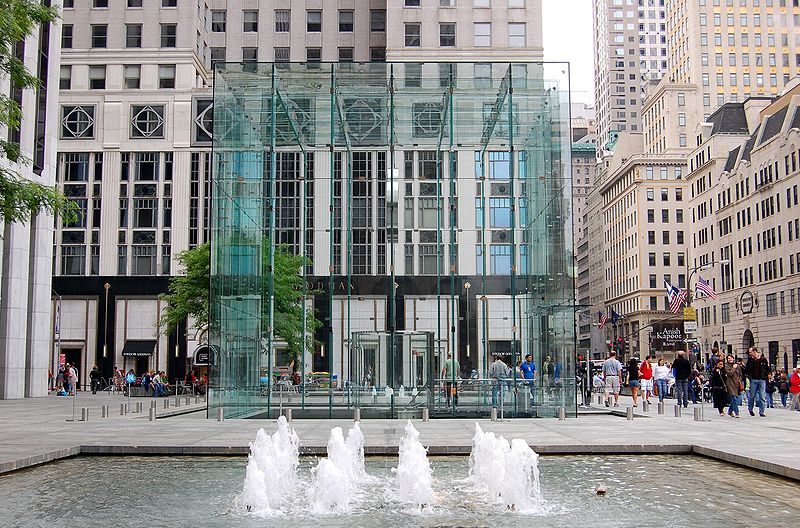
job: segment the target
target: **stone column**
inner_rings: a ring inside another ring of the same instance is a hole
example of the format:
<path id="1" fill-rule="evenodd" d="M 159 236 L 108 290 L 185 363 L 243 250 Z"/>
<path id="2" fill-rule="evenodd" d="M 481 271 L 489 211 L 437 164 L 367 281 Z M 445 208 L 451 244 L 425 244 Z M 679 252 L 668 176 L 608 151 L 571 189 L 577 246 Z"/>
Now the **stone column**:
<path id="1" fill-rule="evenodd" d="M 30 225 L 16 222 L 5 225 L 4 234 L 2 277 L 0 275 L 0 399 L 24 398 L 27 337 L 29 282 Z"/>
<path id="2" fill-rule="evenodd" d="M 27 336 L 25 397 L 41 397 L 48 395 L 48 371 L 51 337 L 53 330 L 51 326 L 51 307 L 53 216 L 38 214 L 31 225 L 29 281 L 28 331 Z"/>

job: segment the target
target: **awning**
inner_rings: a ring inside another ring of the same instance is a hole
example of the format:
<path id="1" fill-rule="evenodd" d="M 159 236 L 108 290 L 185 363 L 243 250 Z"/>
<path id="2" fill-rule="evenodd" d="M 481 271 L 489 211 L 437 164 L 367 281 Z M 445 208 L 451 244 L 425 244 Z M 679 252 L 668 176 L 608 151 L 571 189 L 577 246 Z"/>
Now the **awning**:
<path id="1" fill-rule="evenodd" d="M 156 345 L 156 340 L 126 340 L 122 353 L 122 356 L 131 356 L 135 357 L 152 356 Z"/>

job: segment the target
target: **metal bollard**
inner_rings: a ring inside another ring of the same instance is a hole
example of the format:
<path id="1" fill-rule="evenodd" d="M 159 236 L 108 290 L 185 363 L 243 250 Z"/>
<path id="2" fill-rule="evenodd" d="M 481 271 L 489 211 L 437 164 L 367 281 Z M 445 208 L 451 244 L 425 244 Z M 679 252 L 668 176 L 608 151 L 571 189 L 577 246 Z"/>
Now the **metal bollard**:
<path id="1" fill-rule="evenodd" d="M 120 404 L 120 415 L 123 416 L 126 414 L 126 404 Z"/>
<path id="2" fill-rule="evenodd" d="M 603 403 L 603 396 L 598 394 L 597 397 L 597 403 L 598 405 L 602 405 Z"/>
<path id="3" fill-rule="evenodd" d="M 108 416 L 108 406 L 106 405 L 102 405 L 101 408 L 101 418 L 107 418 Z"/>
<path id="4" fill-rule="evenodd" d="M 651 403 L 647 400 L 643 400 L 642 403 L 642 411 L 645 412 L 649 412 L 650 404 Z"/>
<path id="5" fill-rule="evenodd" d="M 217 421 L 224 421 L 224 409 L 221 407 L 217 409 Z"/>
<path id="6" fill-rule="evenodd" d="M 674 408 L 674 416 L 678 418 L 680 418 L 682 414 L 682 409 L 680 405 L 675 405 Z"/>
<path id="7" fill-rule="evenodd" d="M 200 403 L 200 399 L 199 396 L 195 396 L 195 402 L 193 403 L 198 404 Z"/>
<path id="8" fill-rule="evenodd" d="M 664 415 L 665 413 L 665 405 L 663 401 L 659 401 L 661 402 L 658 402 L 658 414 L 660 415 Z"/>
<path id="9" fill-rule="evenodd" d="M 283 416 L 285 417 L 287 422 L 292 422 L 292 410 L 291 408 L 287 408 L 283 410 Z"/>
<path id="10" fill-rule="evenodd" d="M 693 410 L 693 415 L 694 421 L 703 421 L 702 419 L 701 408 L 699 407 L 694 407 Z"/>
<path id="11" fill-rule="evenodd" d="M 81 407 L 81 421 L 85 422 L 90 420 L 89 419 L 89 409 L 85 407 Z"/>
<path id="12" fill-rule="evenodd" d="M 561 422 L 562 421 L 566 420 L 566 411 L 564 406 L 558 408 L 558 418 Z"/>
<path id="13" fill-rule="evenodd" d="M 354 410 L 354 414 L 353 418 L 354 422 L 360 422 L 361 420 L 361 409 L 359 408 L 355 408 Z"/>
<path id="14" fill-rule="evenodd" d="M 498 418 L 498 414 L 497 409 L 498 408 L 492 407 L 491 412 L 491 421 L 496 422 Z"/>
<path id="15" fill-rule="evenodd" d="M 175 402 L 175 406 L 178 407 L 182 406 L 181 405 L 181 402 L 179 397 L 176 396 Z"/>
<path id="16" fill-rule="evenodd" d="M 156 420 L 156 409 L 155 407 L 151 407 L 149 410 L 149 421 L 153 422 L 154 421 Z"/>
<path id="17" fill-rule="evenodd" d="M 430 420 L 430 416 L 429 409 L 425 406 L 422 410 L 422 421 L 425 422 L 429 422 Z"/>
<path id="18" fill-rule="evenodd" d="M 628 406 L 626 410 L 626 419 L 628 420 L 632 420 L 634 419 L 633 408 L 634 407 Z"/>
<path id="19" fill-rule="evenodd" d="M 151 409 L 155 409 L 157 405 L 157 401 L 155 400 L 151 400 L 151 404 L 150 407 Z"/>
<path id="20" fill-rule="evenodd" d="M 187 405 L 187 406 L 191 404 L 191 401 L 189 396 L 186 396 L 185 401 L 185 405 Z"/>
<path id="21" fill-rule="evenodd" d="M 168 409 L 169 407 L 169 399 L 166 399 L 166 397 L 163 401 L 163 409 Z"/>
<path id="22" fill-rule="evenodd" d="M 144 409 L 143 402 L 137 402 L 137 414 L 139 414 L 143 413 L 143 407 Z"/>

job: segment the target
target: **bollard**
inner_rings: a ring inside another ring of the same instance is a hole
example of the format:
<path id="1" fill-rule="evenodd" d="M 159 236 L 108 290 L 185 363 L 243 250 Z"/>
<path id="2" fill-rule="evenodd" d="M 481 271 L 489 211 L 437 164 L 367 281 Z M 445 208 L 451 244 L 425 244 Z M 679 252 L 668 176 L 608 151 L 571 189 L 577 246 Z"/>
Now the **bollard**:
<path id="1" fill-rule="evenodd" d="M 221 407 L 217 409 L 217 421 L 224 421 L 224 409 Z"/>
<path id="2" fill-rule="evenodd" d="M 634 407 L 628 406 L 626 410 L 626 419 L 628 420 L 632 420 L 634 419 L 633 408 Z"/>
<path id="3" fill-rule="evenodd" d="M 430 421 L 430 417 L 429 410 L 426 406 L 422 410 L 422 421 L 424 422 L 428 422 Z"/>
<path id="4" fill-rule="evenodd" d="M 199 396 L 195 396 L 195 402 L 193 403 L 198 404 L 200 403 L 200 399 Z"/>
<path id="5" fill-rule="evenodd" d="M 497 408 L 496 407 L 492 407 L 491 412 L 491 421 L 496 422 L 498 418 L 497 412 Z"/>
<path id="6" fill-rule="evenodd" d="M 185 405 L 187 405 L 187 406 L 191 404 L 190 397 L 188 396 L 186 396 L 185 401 Z"/>
<path id="7" fill-rule="evenodd" d="M 107 418 L 108 416 L 108 406 L 106 405 L 102 405 L 101 408 L 101 418 Z"/>
<path id="8" fill-rule="evenodd" d="M 143 402 L 137 402 L 137 414 L 139 414 L 143 413 Z"/>
<path id="9" fill-rule="evenodd" d="M 155 400 L 151 400 L 151 406 L 150 404 L 151 409 L 155 409 L 157 405 L 157 401 Z"/>
<path id="10" fill-rule="evenodd" d="M 180 397 L 179 399 L 176 395 L 175 403 L 175 407 L 180 407 L 181 405 Z"/>
<path id="11" fill-rule="evenodd" d="M 563 406 L 558 408 L 558 418 L 561 422 L 562 421 L 566 420 L 566 415 L 565 406 L 564 408 Z"/>
<path id="12" fill-rule="evenodd" d="M 694 407 L 693 410 L 693 415 L 694 421 L 702 421 L 701 408 L 699 407 Z"/>
<path id="13" fill-rule="evenodd" d="M 287 408 L 283 410 L 283 416 L 285 417 L 287 422 L 292 422 L 292 410 L 291 408 Z"/>
<path id="14" fill-rule="evenodd" d="M 664 415 L 665 413 L 665 406 L 663 401 L 659 401 L 661 402 L 658 402 L 658 414 L 660 415 Z"/>
<path id="15" fill-rule="evenodd" d="M 151 407 L 149 410 L 149 421 L 153 422 L 154 421 L 156 420 L 156 409 L 155 407 Z"/>
<path id="16" fill-rule="evenodd" d="M 354 422 L 360 422 L 361 420 L 361 409 L 359 408 L 355 408 L 354 410 L 354 414 L 353 418 Z"/>
<path id="17" fill-rule="evenodd" d="M 90 420 L 89 419 L 89 409 L 85 407 L 81 407 L 81 421 L 85 422 Z"/>
<path id="18" fill-rule="evenodd" d="M 647 400 L 643 400 L 642 403 L 642 411 L 645 412 L 649 412 L 650 404 L 651 403 Z"/>
<path id="19" fill-rule="evenodd" d="M 123 416 L 125 415 L 125 404 L 120 404 L 120 415 Z"/>
<path id="20" fill-rule="evenodd" d="M 597 397 L 597 403 L 598 405 L 602 405 L 603 403 L 603 396 L 598 394 Z"/>
<path id="21" fill-rule="evenodd" d="M 169 407 L 169 399 L 165 398 L 163 401 L 163 409 L 168 409 Z"/>
<path id="22" fill-rule="evenodd" d="M 680 405 L 675 405 L 674 408 L 674 416 L 678 418 L 680 418 L 682 413 L 682 409 Z"/>

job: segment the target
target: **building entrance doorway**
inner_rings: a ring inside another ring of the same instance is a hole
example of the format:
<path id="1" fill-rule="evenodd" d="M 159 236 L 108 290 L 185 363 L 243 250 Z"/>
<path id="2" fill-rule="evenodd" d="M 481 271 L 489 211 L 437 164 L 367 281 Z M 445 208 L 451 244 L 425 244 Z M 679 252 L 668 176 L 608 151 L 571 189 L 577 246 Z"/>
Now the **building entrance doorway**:
<path id="1" fill-rule="evenodd" d="M 83 348 L 65 348 L 61 347 L 61 353 L 64 354 L 66 363 L 72 364 L 75 368 L 78 374 L 78 380 L 76 384 L 76 390 L 81 390 L 81 378 L 83 371 L 82 356 Z"/>

